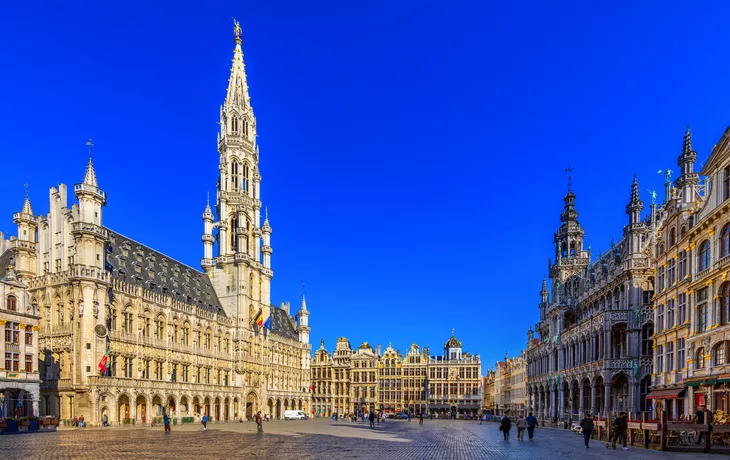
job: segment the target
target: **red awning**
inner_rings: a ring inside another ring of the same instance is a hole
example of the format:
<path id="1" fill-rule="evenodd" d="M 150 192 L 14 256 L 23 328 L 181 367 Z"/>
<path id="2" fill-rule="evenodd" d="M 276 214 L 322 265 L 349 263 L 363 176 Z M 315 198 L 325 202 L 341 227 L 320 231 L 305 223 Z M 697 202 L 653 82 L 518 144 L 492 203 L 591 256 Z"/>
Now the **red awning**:
<path id="1" fill-rule="evenodd" d="M 682 387 L 681 389 L 672 389 L 656 390 L 649 393 L 646 397 L 646 399 L 676 399 L 683 396 L 685 391 Z"/>

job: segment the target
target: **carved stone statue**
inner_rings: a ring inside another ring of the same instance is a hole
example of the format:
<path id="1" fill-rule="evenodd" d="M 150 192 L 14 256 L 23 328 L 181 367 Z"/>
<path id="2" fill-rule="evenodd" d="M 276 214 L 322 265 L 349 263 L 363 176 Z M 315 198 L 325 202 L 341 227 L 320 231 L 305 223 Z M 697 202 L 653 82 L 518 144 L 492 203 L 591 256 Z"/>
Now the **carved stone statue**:
<path id="1" fill-rule="evenodd" d="M 79 317 L 83 317 L 84 307 L 83 308 L 83 303 L 79 303 L 78 309 L 78 313 Z"/>
<path id="2" fill-rule="evenodd" d="M 99 306 L 97 302 L 94 302 L 93 309 L 93 314 L 94 318 L 98 318 L 99 314 Z"/>

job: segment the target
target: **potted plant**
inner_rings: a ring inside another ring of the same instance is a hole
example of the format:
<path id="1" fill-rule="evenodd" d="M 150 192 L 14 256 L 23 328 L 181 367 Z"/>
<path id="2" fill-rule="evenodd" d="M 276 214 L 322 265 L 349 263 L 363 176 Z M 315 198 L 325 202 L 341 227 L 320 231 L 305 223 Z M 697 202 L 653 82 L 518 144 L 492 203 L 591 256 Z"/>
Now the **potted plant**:
<path id="1" fill-rule="evenodd" d="M 38 431 L 39 429 L 39 420 L 36 416 L 32 416 L 30 417 L 29 418 L 29 431 Z"/>
<path id="2" fill-rule="evenodd" d="M 177 425 L 178 421 L 177 417 L 174 417 L 172 421 L 173 421 L 173 425 Z"/>
<path id="3" fill-rule="evenodd" d="M 10 433 L 18 432 L 18 424 L 16 419 L 14 418 L 6 418 L 5 421 L 6 423 L 5 432 Z"/>

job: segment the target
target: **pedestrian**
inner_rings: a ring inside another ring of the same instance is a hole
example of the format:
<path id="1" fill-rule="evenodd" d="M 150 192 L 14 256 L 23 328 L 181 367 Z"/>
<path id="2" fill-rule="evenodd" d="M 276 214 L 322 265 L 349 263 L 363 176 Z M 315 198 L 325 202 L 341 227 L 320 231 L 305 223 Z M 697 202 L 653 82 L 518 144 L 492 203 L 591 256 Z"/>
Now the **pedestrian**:
<path id="1" fill-rule="evenodd" d="M 370 428 L 374 429 L 375 427 L 375 413 L 374 411 L 370 411 L 368 418 L 369 418 L 370 424 Z"/>
<path id="2" fill-rule="evenodd" d="M 208 416 L 204 414 L 201 419 L 201 424 L 203 425 L 203 429 L 204 431 L 208 429 L 207 428 Z"/>
<path id="3" fill-rule="evenodd" d="M 424 419 L 424 413 L 422 412 L 420 412 L 419 417 L 419 424 L 422 425 L 423 425 Z"/>
<path id="4" fill-rule="evenodd" d="M 263 432 L 263 419 L 261 413 L 261 411 L 259 411 L 255 414 L 254 418 L 257 425 L 257 432 Z"/>
<path id="5" fill-rule="evenodd" d="M 519 417 L 516 423 L 517 430 L 517 440 L 520 441 L 524 441 L 524 432 L 527 427 L 528 427 L 528 423 L 525 417 Z"/>
<path id="6" fill-rule="evenodd" d="M 109 427 L 108 418 L 107 414 L 104 414 L 102 418 L 103 426 L 105 427 Z"/>
<path id="7" fill-rule="evenodd" d="M 627 442 L 627 427 L 626 412 L 621 412 L 617 418 L 613 421 L 612 425 L 613 431 L 612 440 L 611 444 L 606 443 L 606 447 L 616 449 L 616 444 L 619 439 L 623 444 L 623 449 L 628 451 Z"/>
<path id="8" fill-rule="evenodd" d="M 170 425 L 170 418 L 168 413 L 164 413 L 163 417 L 164 429 L 164 430 L 166 434 L 171 432 Z"/>
<path id="9" fill-rule="evenodd" d="M 407 419 L 409 423 L 411 420 L 411 414 L 408 410 L 407 415 Z"/>
<path id="10" fill-rule="evenodd" d="M 78 427 L 79 425 L 79 420 L 77 416 L 75 416 L 73 417 L 72 426 Z"/>
<path id="11" fill-rule="evenodd" d="M 589 441 L 591 437 L 592 432 L 594 429 L 594 425 L 592 417 L 590 413 L 586 412 L 584 417 L 580 424 L 584 438 L 585 447 L 589 449 Z"/>
<path id="12" fill-rule="evenodd" d="M 482 415 L 479 417 L 480 425 L 482 425 L 484 417 L 486 416 Z"/>
<path id="13" fill-rule="evenodd" d="M 434 415 L 432 412 L 430 415 L 430 420 L 433 420 L 434 416 Z"/>
<path id="14" fill-rule="evenodd" d="M 537 425 L 537 420 L 535 416 L 530 412 L 526 418 L 527 424 L 528 440 L 532 442 L 534 435 L 534 431 Z"/>
<path id="15" fill-rule="evenodd" d="M 705 409 L 706 409 L 705 405 L 700 405 L 695 415 L 694 422 L 696 424 L 704 424 L 705 418 Z M 703 441 L 704 436 L 704 432 L 699 432 L 698 440 L 697 440 L 696 444 L 701 444 Z"/>
<path id="16" fill-rule="evenodd" d="M 503 432 L 504 440 L 507 441 L 509 440 L 509 432 L 511 428 L 511 422 L 510 418 L 506 415 L 504 416 L 503 416 L 501 420 L 499 429 Z"/>
<path id="17" fill-rule="evenodd" d="M 378 412 L 376 414 L 377 424 L 380 425 L 380 421 L 382 416 L 382 413 Z"/>

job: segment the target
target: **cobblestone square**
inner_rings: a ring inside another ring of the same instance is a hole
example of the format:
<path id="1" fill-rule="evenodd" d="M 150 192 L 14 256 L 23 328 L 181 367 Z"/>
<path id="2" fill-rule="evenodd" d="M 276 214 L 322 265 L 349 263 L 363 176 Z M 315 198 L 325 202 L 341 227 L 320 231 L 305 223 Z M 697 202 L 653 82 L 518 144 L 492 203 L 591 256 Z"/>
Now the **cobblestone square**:
<path id="1" fill-rule="evenodd" d="M 603 443 L 593 442 L 589 452 L 583 445 L 581 436 L 566 431 L 542 428 L 537 430 L 534 442 L 518 442 L 513 428 L 510 441 L 504 441 L 496 424 L 458 421 L 426 420 L 422 426 L 416 421 L 388 421 L 371 430 L 367 422 L 340 422 L 335 424 L 329 418 L 307 421 L 278 421 L 265 423 L 264 433 L 257 433 L 254 423 L 215 424 L 203 432 L 200 425 L 174 426 L 171 434 L 165 435 L 162 427 L 65 429 L 50 433 L 0 436 L 4 459 L 94 458 L 173 459 L 193 458 L 292 459 L 510 459 L 623 459 L 696 459 L 709 458 L 710 454 L 660 452 L 635 448 L 627 450 L 607 450 Z"/>

